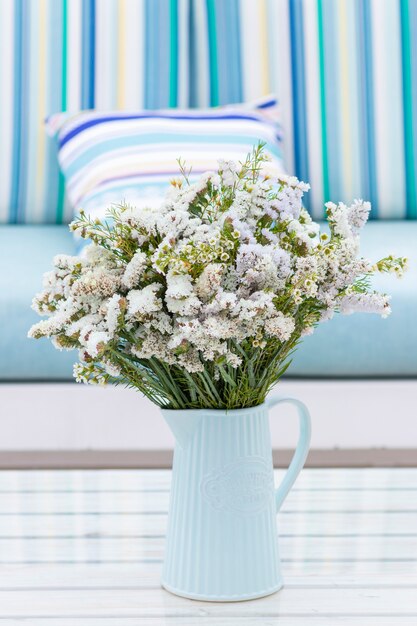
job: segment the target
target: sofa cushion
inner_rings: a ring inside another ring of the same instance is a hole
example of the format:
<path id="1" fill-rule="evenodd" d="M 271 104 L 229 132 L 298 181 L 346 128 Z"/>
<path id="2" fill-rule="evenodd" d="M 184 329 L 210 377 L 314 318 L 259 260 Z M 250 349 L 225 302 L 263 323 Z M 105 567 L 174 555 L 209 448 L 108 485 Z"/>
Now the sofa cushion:
<path id="1" fill-rule="evenodd" d="M 53 256 L 59 252 L 70 254 L 75 254 L 74 239 L 66 226 L 45 225 L 41 226 L 22 225 L 16 226 L 0 226 L 0 380 L 50 380 L 69 379 L 72 375 L 72 364 L 76 358 L 76 353 L 60 352 L 53 347 L 50 341 L 37 341 L 27 338 L 27 333 L 30 326 L 39 320 L 39 316 L 30 308 L 33 295 L 42 289 L 42 274 L 50 269 Z"/>
<path id="2" fill-rule="evenodd" d="M 389 274 L 376 276 L 373 281 L 374 287 L 379 290 L 391 294 L 392 314 L 385 319 L 366 313 L 359 313 L 347 316 L 337 315 L 330 321 L 321 325 L 312 336 L 306 337 L 296 354 L 293 363 L 289 369 L 289 374 L 296 376 L 340 376 L 344 377 L 365 376 L 417 376 L 417 370 L 417 223 L 408 221 L 383 221 L 367 223 L 361 235 L 362 255 L 376 261 L 390 253 L 410 258 L 410 269 L 401 280 Z"/>
<path id="3" fill-rule="evenodd" d="M 417 245 L 417 222 L 372 222 L 364 228 L 362 253 L 376 260 L 391 251 L 411 258 L 410 271 L 400 280 L 388 275 L 378 277 L 375 286 L 392 294 L 392 315 L 385 320 L 368 314 L 356 314 L 352 316 L 338 316 L 318 328 L 314 335 L 306 337 L 294 356 L 294 361 L 288 371 L 288 376 L 315 376 L 320 377 L 345 376 L 417 376 L 417 267 L 415 260 Z M 40 318 L 30 309 L 31 298 L 41 287 L 41 275 L 50 268 L 52 256 L 60 252 L 74 255 L 75 246 L 73 237 L 66 226 L 1 226 L 0 231 L 0 264 L 8 270 L 0 272 L 0 380 L 70 379 L 72 375 L 72 364 L 77 358 L 76 352 L 60 352 L 54 349 L 50 341 L 27 339 L 29 326 Z"/>

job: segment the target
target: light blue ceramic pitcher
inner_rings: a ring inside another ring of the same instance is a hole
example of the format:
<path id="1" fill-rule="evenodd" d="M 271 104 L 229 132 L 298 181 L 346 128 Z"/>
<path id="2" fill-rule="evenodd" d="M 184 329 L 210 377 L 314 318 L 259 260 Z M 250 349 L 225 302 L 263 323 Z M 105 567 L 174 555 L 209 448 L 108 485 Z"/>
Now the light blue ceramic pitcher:
<path id="1" fill-rule="evenodd" d="M 260 406 L 230 411 L 216 410 L 163 410 L 162 412 L 176 439 L 165 557 L 162 578 L 162 586 L 176 594 L 190 598 L 211 601 L 236 601 L 261 597 L 277 591 L 283 585 L 279 557 L 276 515 L 304 464 L 309 449 L 310 433 L 310 418 L 306 406 L 295 398 L 273 397 Z M 269 408 L 280 403 L 293 403 L 298 410 L 300 425 L 299 441 L 291 463 L 279 488 L 275 490 L 268 414 Z"/>

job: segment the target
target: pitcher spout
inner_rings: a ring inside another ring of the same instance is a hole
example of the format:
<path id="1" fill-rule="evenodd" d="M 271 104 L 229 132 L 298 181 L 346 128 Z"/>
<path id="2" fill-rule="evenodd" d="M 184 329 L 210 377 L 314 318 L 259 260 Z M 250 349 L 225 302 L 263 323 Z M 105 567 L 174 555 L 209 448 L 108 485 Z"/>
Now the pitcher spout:
<path id="1" fill-rule="evenodd" d="M 202 418 L 201 410 L 169 410 L 165 409 L 161 411 L 163 416 L 175 438 L 176 442 L 183 448 L 186 448 L 188 444 L 192 439 L 199 425 Z"/>

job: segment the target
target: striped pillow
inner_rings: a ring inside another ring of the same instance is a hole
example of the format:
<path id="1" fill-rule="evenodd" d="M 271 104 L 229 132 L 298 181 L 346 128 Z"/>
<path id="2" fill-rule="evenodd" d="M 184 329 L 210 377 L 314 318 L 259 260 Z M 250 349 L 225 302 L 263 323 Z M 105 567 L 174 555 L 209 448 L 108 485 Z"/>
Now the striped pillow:
<path id="1" fill-rule="evenodd" d="M 153 206 L 160 203 L 165 194 L 170 180 L 179 174 L 178 156 L 192 167 L 191 179 L 197 177 L 203 172 L 216 168 L 218 159 L 242 160 L 255 144 L 262 140 L 272 160 L 269 165 L 273 170 L 282 172 L 280 129 L 276 116 L 277 104 L 275 98 L 269 97 L 250 105 L 239 105 L 207 110 L 170 110 L 127 112 L 117 111 L 108 112 L 86 111 L 73 115 L 62 113 L 51 116 L 47 122 L 48 131 L 57 136 L 59 161 L 66 180 L 68 195 L 76 214 L 82 209 L 92 217 L 102 217 L 109 206 L 125 202 L 139 206 Z"/>

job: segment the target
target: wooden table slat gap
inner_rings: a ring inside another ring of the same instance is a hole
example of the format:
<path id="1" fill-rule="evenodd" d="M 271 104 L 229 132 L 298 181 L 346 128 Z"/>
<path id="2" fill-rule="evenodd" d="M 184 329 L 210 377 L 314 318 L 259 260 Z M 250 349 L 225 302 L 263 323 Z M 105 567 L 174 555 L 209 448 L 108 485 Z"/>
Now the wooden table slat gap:
<path id="1" fill-rule="evenodd" d="M 102 517 L 107 515 L 124 517 L 125 516 L 135 516 L 139 514 L 146 516 L 160 516 L 167 517 L 167 511 L 155 511 L 151 510 L 147 511 L 140 510 L 132 511 L 108 511 L 51 511 L 39 512 L 35 511 L 27 512 L 0 512 L 0 519 L 18 515 L 22 517 L 28 516 L 43 517 L 51 515 L 59 516 L 76 516 L 89 515 Z M 298 514 L 303 515 L 319 515 L 326 514 L 343 515 L 352 514 L 356 515 L 371 514 L 378 514 L 382 513 L 386 515 L 395 514 L 407 514 L 414 515 L 417 513 L 417 509 L 345 509 L 341 510 L 323 509 L 310 510 L 308 509 L 288 509 L 279 511 L 278 516 Z"/>
<path id="2" fill-rule="evenodd" d="M 111 489 L 105 490 L 97 488 L 93 489 L 72 489 L 68 488 L 64 489 L 38 489 L 34 487 L 30 489 L 0 489 L 0 495 L 55 494 L 66 494 L 79 495 L 83 494 L 90 495 L 94 494 L 109 495 L 119 494 L 166 493 L 170 492 L 170 487 L 158 489 L 153 488 L 133 489 Z M 302 488 L 298 487 L 293 488 L 292 493 L 317 493 L 321 492 L 326 493 L 354 493 L 359 492 L 363 493 L 388 492 L 417 492 L 417 487 L 400 487 L 396 486 L 390 487 L 334 487 L 330 488 L 322 487 L 306 487 Z"/>
<path id="3" fill-rule="evenodd" d="M 160 584 L 148 583 L 150 584 L 143 583 L 134 585 L 93 585 L 86 586 L 74 585 L 58 586 L 60 585 L 40 586 L 31 585 L 19 586 L 1 586 L 0 592 L 32 592 L 67 591 L 71 592 L 88 590 L 92 592 L 95 591 L 135 591 L 150 590 L 155 591 L 161 588 Z M 326 589 L 330 590 L 334 589 L 359 590 L 364 588 L 364 583 L 342 583 L 338 584 L 334 583 L 304 582 L 285 584 L 284 589 Z M 395 589 L 410 590 L 417 591 L 417 583 L 392 583 L 388 582 L 375 584 L 370 584 L 369 581 L 366 585 L 366 589 L 374 590 Z"/>
<path id="4" fill-rule="evenodd" d="M 75 565 L 80 564 L 98 564 L 102 565 L 115 564 L 140 564 L 155 563 L 162 564 L 163 558 L 114 559 L 90 559 L 68 560 L 31 560 L 11 561 L 0 559 L 0 565 L 18 565 L 65 564 Z M 417 564 L 417 558 L 332 558 L 321 559 L 319 558 L 301 558 L 281 558 L 281 563 L 359 563 L 410 563 Z"/>
<path id="5" fill-rule="evenodd" d="M 49 539 L 52 540 L 77 540 L 100 539 L 100 541 L 120 539 L 165 539 L 166 534 L 132 534 L 128 533 L 117 535 L 94 533 L 88 533 L 84 534 L 56 535 L 49 534 L 47 537 L 44 535 L 0 535 L 0 541 L 4 540 L 11 541 L 33 541 Z M 286 538 L 301 539 L 312 538 L 323 539 L 336 538 L 340 539 L 355 538 L 402 538 L 417 538 L 417 533 L 397 533 L 393 532 L 377 533 L 370 532 L 344 533 L 330 533 L 326 532 L 318 533 L 295 532 L 291 533 L 285 533 L 279 532 L 279 537 L 283 539 Z"/>

